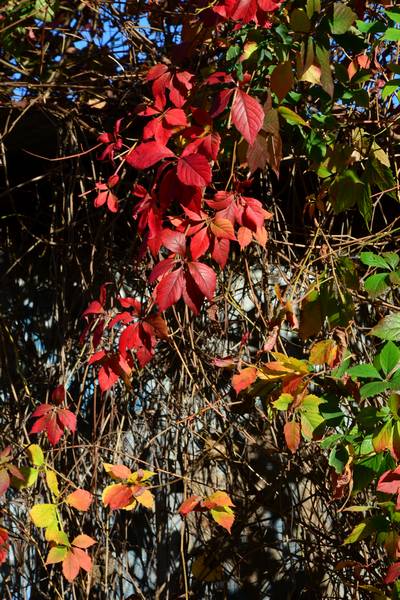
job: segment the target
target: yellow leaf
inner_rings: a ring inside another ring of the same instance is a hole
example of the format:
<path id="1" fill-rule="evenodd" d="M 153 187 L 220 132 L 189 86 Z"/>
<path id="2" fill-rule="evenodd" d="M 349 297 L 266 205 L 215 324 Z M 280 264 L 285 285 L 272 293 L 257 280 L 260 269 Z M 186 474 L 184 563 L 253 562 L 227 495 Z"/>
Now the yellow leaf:
<path id="1" fill-rule="evenodd" d="M 34 466 L 41 467 L 44 463 L 44 454 L 40 446 L 36 444 L 31 444 L 27 449 L 27 453 L 31 462 Z"/>
<path id="2" fill-rule="evenodd" d="M 156 475 L 156 473 L 151 471 L 138 469 L 139 470 L 131 474 L 131 475 L 128 479 L 129 484 L 130 483 L 135 483 L 142 482 L 146 481 Z"/>
<path id="3" fill-rule="evenodd" d="M 56 505 L 54 504 L 41 504 L 33 506 L 29 513 L 32 520 L 36 527 L 45 528 L 49 527 L 53 525 L 57 522 Z"/>
<path id="4" fill-rule="evenodd" d="M 58 482 L 57 477 L 55 472 L 49 469 L 45 470 L 46 481 L 47 485 L 51 492 L 55 497 L 58 497 L 60 492 L 59 491 Z"/>
<path id="5" fill-rule="evenodd" d="M 138 503 L 149 509 L 153 507 L 154 503 L 154 497 L 152 493 L 147 489 L 142 487 L 143 491 L 144 492 L 138 493 L 140 494 L 135 495 L 135 499 L 136 499 Z"/>

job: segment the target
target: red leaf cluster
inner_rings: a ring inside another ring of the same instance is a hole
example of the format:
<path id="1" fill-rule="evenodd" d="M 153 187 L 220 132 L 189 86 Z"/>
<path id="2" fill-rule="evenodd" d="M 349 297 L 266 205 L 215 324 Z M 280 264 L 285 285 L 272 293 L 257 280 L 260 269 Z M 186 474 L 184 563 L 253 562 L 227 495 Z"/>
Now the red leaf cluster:
<path id="1" fill-rule="evenodd" d="M 9 536 L 7 531 L 3 528 L 0 527 L 0 565 L 5 562 L 5 561 L 7 557 L 9 545 L 8 540 Z"/>
<path id="2" fill-rule="evenodd" d="M 37 419 L 30 431 L 30 434 L 38 433 L 45 431 L 51 445 L 55 446 L 58 442 L 66 429 L 70 430 L 73 434 L 76 430 L 77 420 L 76 415 L 66 408 L 61 408 L 59 404 L 65 400 L 65 391 L 64 386 L 59 386 L 52 392 L 52 398 L 58 405 L 48 404 L 40 404 L 30 416 Z"/>

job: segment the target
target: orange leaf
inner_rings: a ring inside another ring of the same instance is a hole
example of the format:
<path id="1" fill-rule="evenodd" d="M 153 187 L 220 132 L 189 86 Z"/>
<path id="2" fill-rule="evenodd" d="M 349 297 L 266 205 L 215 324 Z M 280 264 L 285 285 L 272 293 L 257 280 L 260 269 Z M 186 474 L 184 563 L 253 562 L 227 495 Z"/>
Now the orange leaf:
<path id="1" fill-rule="evenodd" d="M 121 464 L 111 465 L 113 464 L 104 463 L 103 465 L 106 472 L 116 479 L 128 479 L 131 475 L 132 474 L 129 468 Z"/>
<path id="2" fill-rule="evenodd" d="M 103 492 L 102 497 L 103 502 L 105 506 L 109 505 L 112 510 L 123 508 L 129 504 L 132 498 L 133 494 L 131 489 L 129 486 L 122 484 L 113 484 L 106 487 Z"/>
<path id="3" fill-rule="evenodd" d="M 72 545 L 76 547 L 84 549 L 88 548 L 94 544 L 97 543 L 94 539 L 89 536 L 85 534 L 81 534 L 77 536 L 76 536 L 72 542 Z"/>
<path id="4" fill-rule="evenodd" d="M 243 390 L 249 387 L 256 380 L 257 376 L 257 369 L 254 367 L 247 367 L 237 374 L 233 376 L 232 381 L 232 385 L 238 395 L 242 390 Z"/>
<path id="5" fill-rule="evenodd" d="M 80 568 L 81 568 L 87 572 L 90 572 L 92 568 L 92 561 L 89 555 L 83 550 L 79 548 L 75 547 L 76 548 L 72 548 L 72 552 L 77 560 Z"/>
<path id="6" fill-rule="evenodd" d="M 339 348 L 334 340 L 323 340 L 313 345 L 310 352 L 310 363 L 314 365 L 322 365 L 325 363 L 332 367 L 335 362 Z"/>
<path id="7" fill-rule="evenodd" d="M 219 506 L 210 510 L 211 514 L 213 518 L 218 524 L 224 528 L 230 533 L 235 517 L 233 512 L 231 508 L 227 506 Z"/>
<path id="8" fill-rule="evenodd" d="M 179 514 L 183 517 L 187 516 L 187 515 L 198 507 L 201 499 L 201 497 L 196 495 L 192 495 L 183 502 L 178 510 Z"/>
<path id="9" fill-rule="evenodd" d="M 203 502 L 203 504 L 206 508 L 211 509 L 216 507 L 235 506 L 227 493 L 222 491 L 218 491 L 214 493 Z"/>
<path id="10" fill-rule="evenodd" d="M 291 452 L 294 453 L 296 452 L 299 446 L 300 442 L 300 424 L 294 421 L 290 421 L 285 424 L 284 428 L 284 432 L 286 443 Z"/>
<path id="11" fill-rule="evenodd" d="M 72 551 L 68 551 L 66 556 L 63 562 L 63 566 L 62 568 L 64 576 L 67 580 L 67 581 L 72 582 L 77 576 L 79 572 L 80 566 L 78 559 Z"/>
<path id="12" fill-rule="evenodd" d="M 93 497 L 91 493 L 87 491 L 82 489 L 78 489 L 67 496 L 66 501 L 67 504 L 81 511 L 86 512 L 92 503 Z"/>

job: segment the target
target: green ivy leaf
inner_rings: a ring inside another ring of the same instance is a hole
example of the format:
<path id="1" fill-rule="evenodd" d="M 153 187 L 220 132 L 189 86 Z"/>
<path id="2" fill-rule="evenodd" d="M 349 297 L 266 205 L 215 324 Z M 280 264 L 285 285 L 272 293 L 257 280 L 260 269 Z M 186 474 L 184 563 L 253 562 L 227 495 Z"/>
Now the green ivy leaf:
<path id="1" fill-rule="evenodd" d="M 400 341 L 400 313 L 394 313 L 385 317 L 378 322 L 378 324 L 373 327 L 369 333 L 369 335 L 372 335 L 384 340 L 393 341 Z"/>
<path id="2" fill-rule="evenodd" d="M 344 545 L 350 544 L 364 539 L 368 537 L 372 534 L 378 531 L 387 531 L 389 526 L 388 521 L 382 515 L 377 515 L 369 519 L 363 521 L 354 527 L 352 531 L 343 542 Z"/>
<path id="3" fill-rule="evenodd" d="M 333 18 L 330 24 L 332 34 L 337 35 L 341 35 L 347 32 L 356 19 L 356 14 L 345 4 L 341 2 L 335 2 L 333 9 Z"/>
<path id="4" fill-rule="evenodd" d="M 400 41 L 400 29 L 396 28 L 388 28 L 384 34 L 382 39 L 386 41 L 396 41 L 394 42 Z"/>
<path id="5" fill-rule="evenodd" d="M 395 366 L 399 363 L 400 359 L 400 349 L 392 341 L 388 341 L 382 349 L 379 355 L 380 364 L 384 373 L 386 375 L 393 370 Z"/>
<path id="6" fill-rule="evenodd" d="M 377 379 L 382 379 L 382 378 L 377 369 L 371 364 L 362 364 L 354 366 L 348 369 L 347 373 L 354 377 L 370 378 Z"/>
<path id="7" fill-rule="evenodd" d="M 366 384 L 360 388 L 360 392 L 361 398 L 366 398 L 370 397 L 375 396 L 386 391 L 389 387 L 388 383 L 384 381 L 374 381 Z"/>
<path id="8" fill-rule="evenodd" d="M 374 298 L 378 296 L 388 289 L 389 285 L 388 280 L 388 273 L 378 273 L 368 277 L 365 281 L 364 284 L 365 289 L 368 293 L 370 297 Z"/>
<path id="9" fill-rule="evenodd" d="M 383 269 L 387 270 L 389 269 L 389 265 L 386 260 L 382 257 L 371 252 L 362 252 L 360 255 L 360 261 L 367 266 L 383 268 Z"/>

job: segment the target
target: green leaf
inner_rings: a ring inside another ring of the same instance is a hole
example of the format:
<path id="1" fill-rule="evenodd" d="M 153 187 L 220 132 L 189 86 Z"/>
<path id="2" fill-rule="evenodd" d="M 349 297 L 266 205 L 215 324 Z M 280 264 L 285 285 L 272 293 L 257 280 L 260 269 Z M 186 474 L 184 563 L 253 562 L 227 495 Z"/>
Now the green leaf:
<path id="1" fill-rule="evenodd" d="M 400 41 L 400 29 L 394 28 L 388 28 L 384 34 L 382 39 L 388 41 Z"/>
<path id="2" fill-rule="evenodd" d="M 57 7 L 58 2 L 50 2 L 47 0 L 36 0 L 35 5 L 35 17 L 45 22 L 49 22 L 53 21 Z"/>
<path id="3" fill-rule="evenodd" d="M 294 399 L 292 395 L 287 393 L 285 393 L 280 395 L 278 399 L 271 404 L 278 410 L 282 411 L 286 411 Z"/>
<path id="4" fill-rule="evenodd" d="M 375 298 L 381 294 L 389 288 L 388 278 L 388 273 L 377 273 L 368 277 L 364 282 L 365 291 L 366 290 L 371 298 Z"/>
<path id="5" fill-rule="evenodd" d="M 362 263 L 368 266 L 382 268 L 386 270 L 389 269 L 389 265 L 387 261 L 381 256 L 377 255 L 372 252 L 362 252 L 360 255 L 360 259 Z"/>
<path id="6" fill-rule="evenodd" d="M 334 85 L 331 68 L 330 57 L 330 49 L 331 48 L 316 44 L 315 47 L 315 51 L 317 59 L 321 68 L 321 85 L 324 91 L 332 98 L 334 94 Z"/>
<path id="7" fill-rule="evenodd" d="M 301 432 L 303 436 L 306 440 L 311 440 L 313 436 L 315 430 L 322 425 L 325 421 L 321 414 L 317 412 L 301 412 Z"/>
<path id="8" fill-rule="evenodd" d="M 383 379 L 375 367 L 371 364 L 361 364 L 356 366 L 352 367 L 347 371 L 351 376 L 356 377 L 368 378 L 379 379 Z"/>
<path id="9" fill-rule="evenodd" d="M 383 32 L 387 29 L 386 28 L 385 24 L 381 21 L 365 21 L 357 20 L 356 23 L 357 28 L 363 33 L 367 34 L 372 33 L 379 33 Z"/>
<path id="10" fill-rule="evenodd" d="M 369 335 L 372 335 L 384 340 L 393 341 L 400 341 L 400 313 L 394 313 L 385 317 L 378 322 L 378 324 L 373 327 L 369 333 Z"/>
<path id="11" fill-rule="evenodd" d="M 332 34 L 336 35 L 340 35 L 346 33 L 350 28 L 356 19 L 356 14 L 345 4 L 341 2 L 335 2 L 333 9 L 333 18 L 330 24 Z"/>
<path id="12" fill-rule="evenodd" d="M 357 199 L 357 205 L 360 212 L 367 226 L 369 226 L 371 222 L 372 218 L 373 207 L 371 193 L 371 189 L 368 184 L 364 184 L 364 187 L 361 193 Z"/>
<path id="13" fill-rule="evenodd" d="M 330 466 L 334 468 L 337 474 L 341 474 L 343 471 L 349 459 L 349 455 L 347 449 L 343 446 L 339 446 L 332 449 L 330 453 L 328 462 Z"/>
<path id="14" fill-rule="evenodd" d="M 364 193 L 364 184 L 352 169 L 348 169 L 336 177 L 330 188 L 330 197 L 335 214 L 338 214 L 354 206 L 359 196 Z"/>
<path id="15" fill-rule="evenodd" d="M 12 486 L 18 490 L 31 487 L 36 483 L 38 476 L 39 472 L 37 468 L 24 466 L 19 469 L 24 477 L 24 481 L 14 477 L 12 479 Z"/>
<path id="16" fill-rule="evenodd" d="M 307 394 L 309 395 L 305 396 L 299 408 L 300 412 L 305 413 L 319 413 L 319 406 L 326 402 L 324 399 L 312 394 Z"/>
<path id="17" fill-rule="evenodd" d="M 400 86 L 400 78 L 394 78 L 387 82 L 384 86 L 381 91 L 382 98 L 385 100 L 392 95 L 396 93 Z"/>
<path id="18" fill-rule="evenodd" d="M 234 45 L 230 46 L 226 54 L 226 60 L 229 61 L 233 59 L 238 57 L 241 51 L 240 47 L 237 45 Z"/>
<path id="19" fill-rule="evenodd" d="M 36 527 L 45 528 L 53 525 L 57 522 L 56 504 L 40 504 L 33 506 L 29 513 L 32 520 Z"/>
<path id="20" fill-rule="evenodd" d="M 370 397 L 375 396 L 387 390 L 389 386 L 387 382 L 383 381 L 374 381 L 366 384 L 360 388 L 360 392 L 361 398 L 366 398 Z"/>
<path id="21" fill-rule="evenodd" d="M 291 125 L 300 125 L 308 127 L 310 127 L 308 123 L 299 115 L 292 110 L 285 106 L 279 106 L 278 111 L 285 120 Z"/>
<path id="22" fill-rule="evenodd" d="M 394 376 L 389 382 L 389 388 L 392 390 L 396 391 L 400 391 L 400 372 L 394 375 Z"/>
<path id="23" fill-rule="evenodd" d="M 295 8 L 290 14 L 290 25 L 293 31 L 300 33 L 306 33 L 310 32 L 311 28 L 311 23 L 310 19 L 305 11 L 299 8 Z"/>
<path id="24" fill-rule="evenodd" d="M 386 375 L 393 370 L 395 366 L 399 363 L 400 359 L 400 349 L 392 341 L 388 341 L 382 349 L 379 355 L 379 358 L 382 369 Z"/>
<path id="25" fill-rule="evenodd" d="M 386 252 L 382 255 L 386 261 L 393 270 L 398 266 L 400 260 L 400 256 L 397 254 L 393 252 Z"/>
<path id="26" fill-rule="evenodd" d="M 368 537 L 372 534 L 378 531 L 387 531 L 389 526 L 388 521 L 382 515 L 378 515 L 363 521 L 357 525 L 352 531 L 348 537 L 344 540 L 343 544 L 345 545 L 359 541 L 364 539 Z"/>
<path id="27" fill-rule="evenodd" d="M 386 14 L 390 19 L 396 23 L 400 23 L 400 8 L 392 7 L 393 8 L 386 9 L 385 12 Z"/>
<path id="28" fill-rule="evenodd" d="M 311 19 L 315 12 L 319 13 L 321 10 L 321 0 L 307 0 L 306 6 L 306 10 L 307 16 Z"/>

